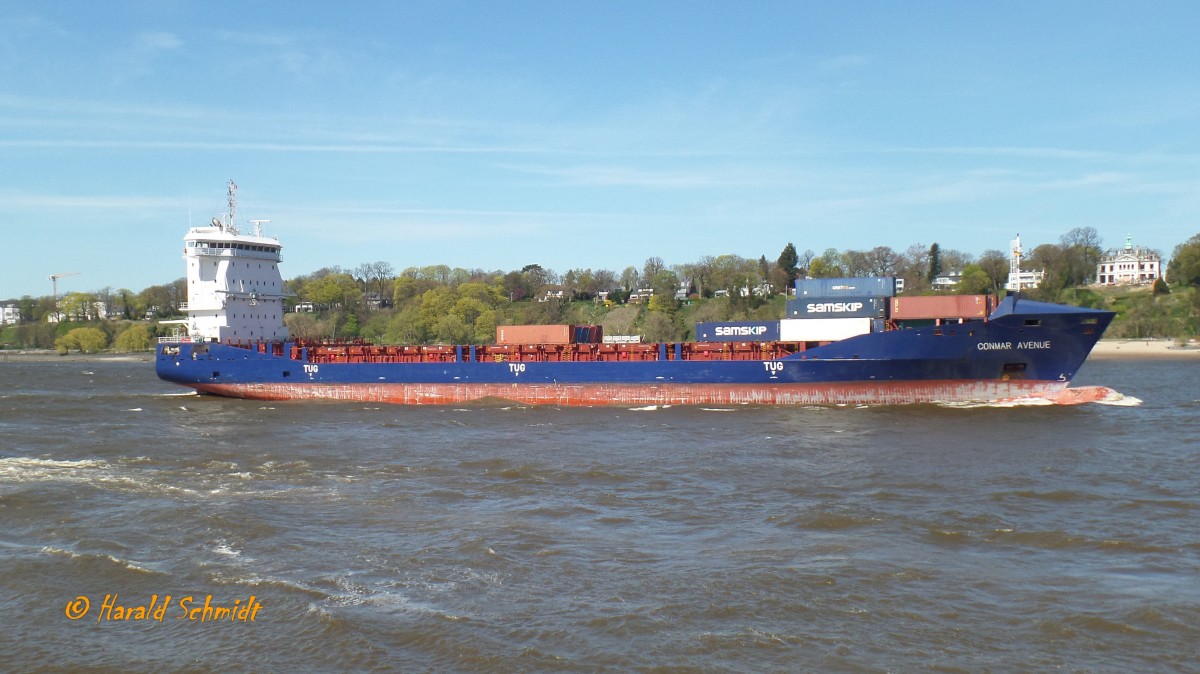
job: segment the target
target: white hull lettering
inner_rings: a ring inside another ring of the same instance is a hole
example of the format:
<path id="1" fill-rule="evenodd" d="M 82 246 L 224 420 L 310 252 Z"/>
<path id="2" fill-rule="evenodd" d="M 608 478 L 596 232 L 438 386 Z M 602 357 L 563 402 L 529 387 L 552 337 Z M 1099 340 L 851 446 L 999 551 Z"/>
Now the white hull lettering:
<path id="1" fill-rule="evenodd" d="M 981 342 L 977 344 L 977 349 L 982 351 L 999 350 L 1012 350 L 1012 342 Z"/>

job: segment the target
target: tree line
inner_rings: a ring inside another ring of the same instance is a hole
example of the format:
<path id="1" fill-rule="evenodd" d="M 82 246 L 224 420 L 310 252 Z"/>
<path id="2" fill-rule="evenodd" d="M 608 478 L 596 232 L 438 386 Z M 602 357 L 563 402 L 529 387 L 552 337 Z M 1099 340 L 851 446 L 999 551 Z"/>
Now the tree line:
<path id="1" fill-rule="evenodd" d="M 609 334 L 641 334 L 651 340 L 684 339 L 695 321 L 776 318 L 782 313 L 782 297 L 797 277 L 894 276 L 903 279 L 906 295 L 933 292 L 935 278 L 945 271 L 962 271 L 953 292 L 967 294 L 1002 292 L 1008 279 L 1010 254 L 992 248 L 977 256 L 938 245 L 915 244 L 900 252 L 884 245 L 865 250 L 802 250 L 789 241 L 773 260 L 728 255 L 704 256 L 693 262 L 669 265 L 657 255 L 620 271 L 574 267 L 561 274 L 533 263 L 512 271 L 455 268 L 443 264 L 408 268 L 397 273 L 390 263 L 379 261 L 351 268 L 329 267 L 287 280 L 286 321 L 294 336 L 305 338 L 365 338 L 394 343 L 485 343 L 493 341 L 498 324 L 601 323 Z M 45 322 L 55 309 L 53 297 L 18 299 L 24 323 L 5 332 L 0 345 L 22 348 L 51 348 L 71 330 L 83 326 L 98 328 L 111 345 L 134 322 L 150 321 L 145 337 L 150 343 L 158 333 L 154 319 L 178 316 L 187 296 L 185 279 L 139 291 L 105 289 L 95 293 L 68 293 L 58 300 L 58 313 L 66 319 L 56 324 Z M 1046 271 L 1039 288 L 1028 291 L 1035 299 L 1082 304 L 1102 302 L 1097 296 L 1076 290 L 1093 282 L 1097 263 L 1105 252 L 1096 229 L 1082 226 L 1061 236 L 1058 243 L 1037 245 L 1023 259 L 1022 268 Z M 1200 234 L 1176 246 L 1167 275 L 1180 287 L 1200 286 Z M 91 347 L 102 340 L 89 333 Z"/>

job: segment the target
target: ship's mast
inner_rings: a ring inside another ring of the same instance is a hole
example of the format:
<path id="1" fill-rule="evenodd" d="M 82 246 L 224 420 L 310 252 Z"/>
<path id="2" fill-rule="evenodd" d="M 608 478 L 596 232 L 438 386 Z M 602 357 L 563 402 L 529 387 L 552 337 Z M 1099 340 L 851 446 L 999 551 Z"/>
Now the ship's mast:
<path id="1" fill-rule="evenodd" d="M 1022 253 L 1019 233 L 1016 238 L 1011 242 L 1010 281 L 1011 290 L 1015 293 L 1019 294 L 1021 288 L 1020 267 L 1020 260 Z"/>
<path id="2" fill-rule="evenodd" d="M 239 233 L 236 223 L 236 197 L 237 185 L 231 178 L 227 185 L 228 203 L 228 220 L 226 228 L 228 232 L 234 235 L 238 235 Z"/>

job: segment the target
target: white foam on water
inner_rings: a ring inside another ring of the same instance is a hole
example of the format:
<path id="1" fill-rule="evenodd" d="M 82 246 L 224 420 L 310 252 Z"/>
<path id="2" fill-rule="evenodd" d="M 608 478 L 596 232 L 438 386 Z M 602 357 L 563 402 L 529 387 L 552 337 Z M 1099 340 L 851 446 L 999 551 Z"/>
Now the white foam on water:
<path id="1" fill-rule="evenodd" d="M 0 459 L 0 477 L 16 482 L 32 482 L 56 480 L 67 481 L 79 481 L 91 478 L 92 472 L 87 477 L 80 472 L 97 470 L 106 471 L 111 467 L 108 463 L 100 460 L 79 460 L 75 461 L 13 457 Z"/>
<path id="2" fill-rule="evenodd" d="M 157 574 L 162 572 L 139 564 L 132 561 L 118 558 L 111 555 L 100 553 L 81 553 L 62 548 L 58 548 L 51 546 L 45 546 L 41 548 L 41 552 L 45 554 L 83 560 L 90 559 L 94 559 L 105 560 L 136 572 Z"/>
<path id="3" fill-rule="evenodd" d="M 954 402 L 944 402 L 934 403 L 938 406 L 953 409 L 971 409 L 990 408 L 1003 409 L 1007 408 L 1030 407 L 1057 405 L 1054 401 L 1039 397 L 1020 398 L 998 401 Z"/>
<path id="4" fill-rule="evenodd" d="M 233 548 L 227 543 L 222 541 L 213 548 L 215 552 L 222 555 L 235 558 L 241 556 L 241 552 Z"/>
<path id="5" fill-rule="evenodd" d="M 1102 405 L 1122 407 L 1135 407 L 1139 406 L 1144 402 L 1140 399 L 1132 396 L 1127 396 L 1111 389 L 1109 393 L 1104 399 L 1096 400 L 1096 404 Z"/>

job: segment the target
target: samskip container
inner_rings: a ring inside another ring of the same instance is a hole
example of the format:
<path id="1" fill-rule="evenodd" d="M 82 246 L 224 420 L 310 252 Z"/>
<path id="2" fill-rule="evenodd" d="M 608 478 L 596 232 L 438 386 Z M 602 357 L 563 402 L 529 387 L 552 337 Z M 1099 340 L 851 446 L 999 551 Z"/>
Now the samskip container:
<path id="1" fill-rule="evenodd" d="M 810 297 L 835 297 L 839 296 L 858 297 L 890 297 L 895 295 L 896 279 L 890 276 L 882 277 L 817 278 L 795 280 L 796 298 Z"/>
<path id="2" fill-rule="evenodd" d="M 702 322 L 696 323 L 696 341 L 703 342 L 749 341 L 776 341 L 780 339 L 780 321 L 743 321 L 741 322 Z"/>
<path id="3" fill-rule="evenodd" d="M 885 317 L 888 305 L 888 298 L 863 296 L 855 297 L 844 296 L 822 297 L 813 296 L 794 299 L 786 301 L 786 318 L 881 318 Z"/>

